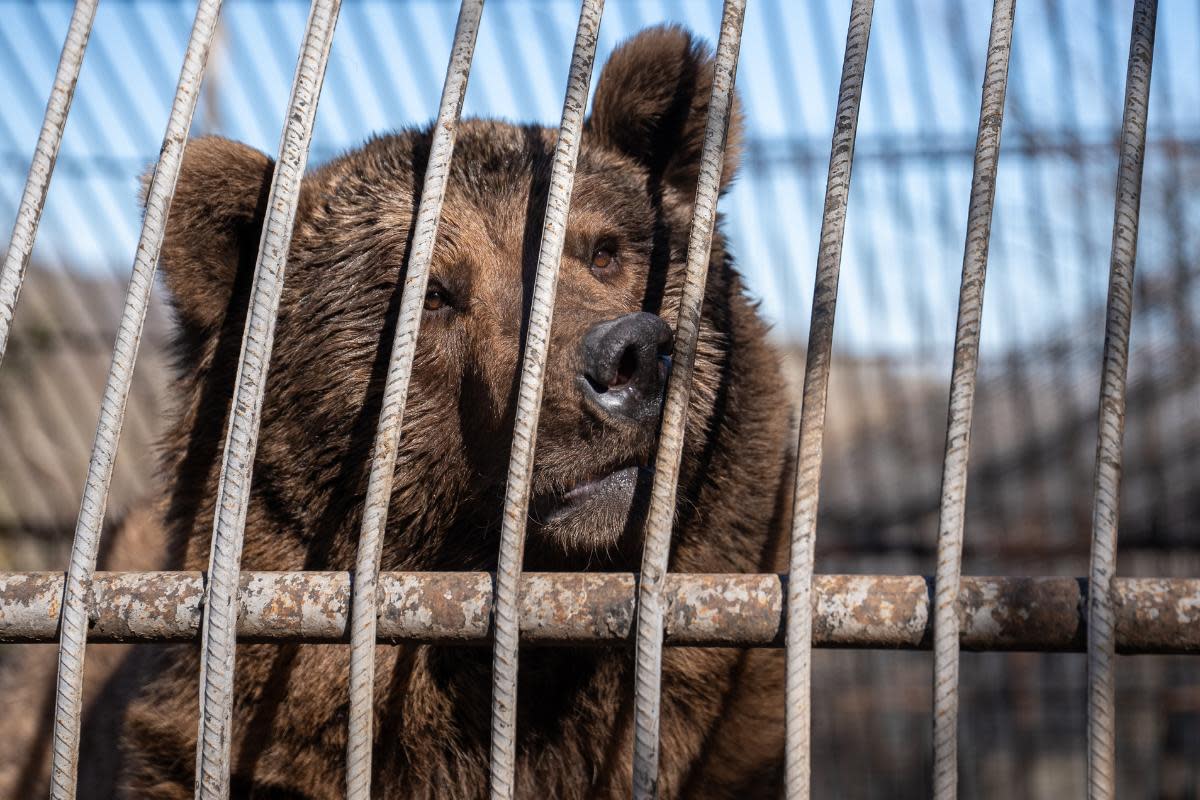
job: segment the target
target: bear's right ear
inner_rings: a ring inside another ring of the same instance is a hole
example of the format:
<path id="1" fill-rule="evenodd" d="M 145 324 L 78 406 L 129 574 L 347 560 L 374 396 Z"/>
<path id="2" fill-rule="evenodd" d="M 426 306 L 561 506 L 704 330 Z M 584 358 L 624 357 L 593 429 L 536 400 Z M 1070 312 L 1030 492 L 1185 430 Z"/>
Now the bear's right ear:
<path id="1" fill-rule="evenodd" d="M 698 179 L 715 66 L 710 49 L 681 27 L 672 25 L 648 28 L 619 46 L 601 71 L 593 101 L 593 113 L 587 124 L 589 133 L 607 146 L 629 155 L 648 169 L 653 179 L 693 197 Z M 740 155 L 741 119 L 736 96 L 730 118 L 721 184 L 723 189 L 733 179 Z"/>
<path id="2" fill-rule="evenodd" d="M 274 165 L 268 156 L 248 146 L 218 137 L 202 137 L 186 143 L 177 188 L 171 204 L 161 256 L 161 273 L 185 335 L 201 341 L 213 336 L 220 327 L 231 304 L 241 271 L 246 278 L 253 271 Z M 143 177 L 143 202 L 150 175 Z"/>

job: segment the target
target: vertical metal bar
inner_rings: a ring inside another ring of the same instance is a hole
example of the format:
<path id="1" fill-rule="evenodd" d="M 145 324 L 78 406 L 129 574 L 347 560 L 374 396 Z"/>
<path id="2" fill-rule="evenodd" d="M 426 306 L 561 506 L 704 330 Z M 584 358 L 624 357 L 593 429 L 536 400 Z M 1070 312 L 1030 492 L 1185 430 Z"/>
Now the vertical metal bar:
<path id="1" fill-rule="evenodd" d="M 65 584 L 57 679 L 50 795 L 57 800 L 75 797 L 79 746 L 83 674 L 87 629 L 86 595 L 95 569 L 100 538 L 127 401 L 170 208 L 221 4 L 220 0 L 204 0 L 198 4 L 158 162 L 148 188 L 145 215 L 104 392 Z"/>
<path id="2" fill-rule="evenodd" d="M 1127 72 L 1117 180 L 1099 410 L 1099 427 L 1096 459 L 1088 618 L 1088 797 L 1092 800 L 1109 800 L 1115 796 L 1114 610 L 1111 586 L 1115 570 L 1126 387 L 1141 190 L 1157 8 L 1157 0 L 1138 0 L 1134 8 Z"/>
<path id="3" fill-rule="evenodd" d="M 647 522 L 638 597 L 635 669 L 635 732 L 633 766 L 633 797 L 643 800 L 657 798 L 664 606 L 662 590 L 668 568 L 678 480 L 691 388 L 691 382 L 708 270 L 729 125 L 734 103 L 734 88 L 747 0 L 725 0 L 723 11 L 689 239 L 686 267 L 672 357 L 673 367 L 666 393 Z"/>
<path id="4" fill-rule="evenodd" d="M 494 649 L 490 763 L 492 799 L 511 800 L 515 790 L 515 749 L 519 626 L 517 602 L 537 430 L 560 259 L 564 245 L 568 215 L 604 0 L 583 0 L 571 63 L 559 134 L 555 149 L 527 333 L 517 404 L 503 515 L 494 607 Z"/>
<path id="5" fill-rule="evenodd" d="M 873 0 L 854 0 L 851 10 L 832 143 L 819 248 L 803 388 L 792 525 L 787 634 L 785 781 L 788 800 L 810 797 L 810 705 L 812 625 L 812 580 L 823 434 L 837 294 L 854 147 L 873 10 Z"/>
<path id="6" fill-rule="evenodd" d="M 347 800 L 370 800 L 374 707 L 373 702 L 377 612 L 377 583 L 398 447 L 432 257 L 484 0 L 462 0 L 432 140 L 415 224 L 412 249 L 405 275 L 398 322 L 392 345 L 380 417 L 377 429 L 353 583 L 351 614 L 350 714 L 347 750 Z"/>
<path id="7" fill-rule="evenodd" d="M 99 0 L 77 0 L 72 13 L 44 117 L 3 264 L 0 268 L 0 362 L 4 356 L 16 305 L 33 247 L 55 164 Z"/>
<path id="8" fill-rule="evenodd" d="M 196 768 L 196 798 L 213 800 L 229 797 L 230 755 L 238 578 L 254 457 L 279 300 L 316 111 L 341 0 L 313 0 L 296 71 L 268 201 L 235 386 L 231 421 L 223 456 L 211 549 L 201 647 L 200 714 Z"/>
<path id="9" fill-rule="evenodd" d="M 951 800 L 957 796 L 957 747 L 959 640 L 958 596 L 960 585 L 970 435 L 975 395 L 984 290 L 993 211 L 1015 7 L 1015 0 L 994 0 L 985 69 L 964 252 L 950 392 L 940 508 L 934 622 L 934 797 L 938 800 Z"/>

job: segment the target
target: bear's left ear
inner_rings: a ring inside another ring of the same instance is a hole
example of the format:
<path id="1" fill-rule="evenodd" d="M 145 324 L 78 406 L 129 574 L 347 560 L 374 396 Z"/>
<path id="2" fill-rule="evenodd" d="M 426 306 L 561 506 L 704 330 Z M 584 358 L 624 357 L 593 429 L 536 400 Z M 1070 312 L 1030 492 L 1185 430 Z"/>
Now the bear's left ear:
<path id="1" fill-rule="evenodd" d="M 180 335 L 197 345 L 215 337 L 232 307 L 245 301 L 254 267 L 274 166 L 270 157 L 245 145 L 210 135 L 188 141 L 184 151 L 177 186 L 170 208 L 161 255 L 160 271 L 170 300 L 177 313 Z M 149 172 L 143 179 L 143 201 L 150 177 Z"/>
<path id="2" fill-rule="evenodd" d="M 708 48 L 679 26 L 664 26 L 647 29 L 618 47 L 600 73 L 588 126 L 591 137 L 640 161 L 660 182 L 692 196 L 698 178 L 714 72 L 714 61 Z M 736 97 L 730 123 L 721 183 L 723 189 L 733 179 L 739 161 L 742 124 Z"/>

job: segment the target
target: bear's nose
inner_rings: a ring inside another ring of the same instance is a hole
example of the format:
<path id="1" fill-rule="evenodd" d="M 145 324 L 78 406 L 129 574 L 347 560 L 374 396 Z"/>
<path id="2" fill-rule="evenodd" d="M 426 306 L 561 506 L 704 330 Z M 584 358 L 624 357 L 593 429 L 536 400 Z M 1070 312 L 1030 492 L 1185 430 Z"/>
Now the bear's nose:
<path id="1" fill-rule="evenodd" d="M 661 410 L 663 390 L 668 375 L 673 334 L 669 325 L 657 315 L 639 311 L 596 324 L 584 335 L 582 346 L 583 371 L 577 381 L 586 399 L 606 414 L 616 418 L 644 424 L 656 424 Z"/>

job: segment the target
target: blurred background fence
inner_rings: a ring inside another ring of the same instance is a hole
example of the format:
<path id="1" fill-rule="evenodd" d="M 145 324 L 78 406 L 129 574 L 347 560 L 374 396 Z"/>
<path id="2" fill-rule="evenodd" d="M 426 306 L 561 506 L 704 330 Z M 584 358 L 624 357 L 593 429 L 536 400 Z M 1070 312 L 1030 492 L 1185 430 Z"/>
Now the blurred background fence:
<path id="1" fill-rule="evenodd" d="M 1087 572 L 1100 359 L 1130 3 L 1113 0 L 1023 0 L 1018 6 L 988 277 L 966 523 L 966 574 L 1083 574 Z M 847 227 L 818 534 L 818 572 L 931 572 L 954 323 L 990 3 L 955 0 L 881 0 L 876 7 Z M 194 6 L 178 0 L 106 0 L 100 7 L 0 381 L 0 569 L 62 568 L 80 496 L 101 390 L 138 231 L 137 178 L 157 154 Z M 1152 90 L 1131 354 L 1119 569 L 1125 575 L 1200 576 L 1200 80 L 1200 3 L 1162 0 Z M 750 2 L 738 82 L 748 129 L 740 178 L 722 204 L 737 257 L 799 382 L 848 0 Z M 1084 791 L 1084 674 L 1083 655 L 964 654 L 962 743 L 964 797 L 1040 797 Z M 814 780 L 820 798 L 928 796 L 930 660 L 928 654 L 822 652 L 815 657 Z M 346 1 L 338 28 L 314 138 L 314 163 L 390 128 L 425 124 L 434 114 L 457 9 L 450 0 Z M 298 0 L 227 0 L 194 128 L 275 150 L 308 3 Z M 1137 657 L 1121 661 L 1118 707 L 1122 797 L 1200 797 L 1200 670 L 1179 657 Z M 465 113 L 519 120 L 557 120 L 578 6 L 573 0 L 492 0 L 485 11 Z M 13 219 L 71 8 L 65 0 L 0 1 L 0 225 Z M 155 492 L 155 440 L 169 402 L 168 319 L 160 301 L 152 309 L 118 462 L 111 512 L 117 516 Z M 721 11 L 717 0 L 611 0 L 601 31 L 600 54 L 646 25 L 675 20 L 714 40 Z"/>

